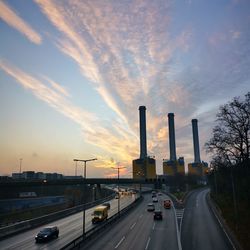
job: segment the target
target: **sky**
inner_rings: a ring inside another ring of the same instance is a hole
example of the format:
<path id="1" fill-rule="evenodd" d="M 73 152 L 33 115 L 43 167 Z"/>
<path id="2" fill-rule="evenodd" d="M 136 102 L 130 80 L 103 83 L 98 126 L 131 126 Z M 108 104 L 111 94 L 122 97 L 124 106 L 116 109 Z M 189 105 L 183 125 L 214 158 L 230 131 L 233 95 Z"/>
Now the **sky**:
<path id="1" fill-rule="evenodd" d="M 74 158 L 83 159 L 97 158 L 99 160 L 87 163 L 87 177 L 116 177 L 117 171 L 111 167 L 127 167 L 121 170 L 121 177 L 130 177 L 132 170 L 132 160 L 139 158 L 139 106 L 146 106 L 148 155 L 156 157 L 157 167 L 157 174 L 162 174 L 162 159 L 169 159 L 168 125 L 167 114 L 173 112 L 175 116 L 176 151 L 178 157 L 184 156 L 186 165 L 194 160 L 191 119 L 198 119 L 201 159 L 209 162 L 210 156 L 205 153 L 204 144 L 211 136 L 212 129 L 215 125 L 216 114 L 220 106 L 230 101 L 234 96 L 244 96 L 250 89 L 250 1 L 246 0 L 83 0 L 46 0 L 22 1 L 18 0 L 0 1 L 0 175 L 9 175 L 13 172 L 19 172 L 20 164 L 23 171 L 59 172 L 65 175 L 75 175 Z M 78 162 L 77 174 L 82 175 L 83 165 Z"/>

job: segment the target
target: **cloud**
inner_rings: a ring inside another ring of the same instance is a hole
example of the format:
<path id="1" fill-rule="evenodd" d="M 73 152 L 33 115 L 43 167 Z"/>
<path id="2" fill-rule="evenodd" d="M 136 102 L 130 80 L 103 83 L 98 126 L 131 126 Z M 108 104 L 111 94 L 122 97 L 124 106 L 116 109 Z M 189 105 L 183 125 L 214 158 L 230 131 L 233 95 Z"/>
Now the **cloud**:
<path id="1" fill-rule="evenodd" d="M 112 156 L 118 159 L 123 165 L 130 166 L 133 158 L 138 154 L 138 148 L 137 150 L 138 141 L 135 135 L 119 120 L 114 120 L 111 124 L 99 119 L 96 115 L 74 105 L 67 99 L 68 95 L 64 90 L 59 83 L 57 83 L 45 76 L 46 77 L 42 77 L 52 84 L 52 87 L 47 86 L 40 80 L 28 74 L 4 60 L 0 60 L 0 68 L 7 74 L 14 78 L 22 86 L 29 91 L 39 99 L 43 101 L 58 112 L 78 124 L 82 130 L 84 139 L 88 143 L 96 146 L 103 150 L 106 156 L 99 157 L 105 164 L 111 155 Z"/>
<path id="2" fill-rule="evenodd" d="M 40 34 L 39 34 L 31 28 L 29 24 L 28 24 L 17 15 L 12 9 L 10 9 L 12 8 L 2 1 L 0 1 L 0 18 L 4 21 L 10 26 L 11 26 L 27 37 L 30 41 L 36 44 L 40 44 L 42 43 L 42 39 Z"/>
<path id="3" fill-rule="evenodd" d="M 127 114 L 128 110 L 137 106 L 140 99 L 144 102 L 149 97 L 151 89 L 154 87 L 156 80 L 162 72 L 162 68 L 166 67 L 174 52 L 181 48 L 187 51 L 188 43 L 188 32 L 183 31 L 175 39 L 171 39 L 167 29 L 169 25 L 170 19 L 169 14 L 170 4 L 165 1 L 160 1 L 156 4 L 151 1 L 136 1 L 120 3 L 116 2 L 110 3 L 98 1 L 84 1 L 86 2 L 73 1 L 69 2 L 65 1 L 36 0 L 43 12 L 58 30 L 62 32 L 62 36 L 58 41 L 57 46 L 64 53 L 71 57 L 79 66 L 83 75 L 88 78 L 106 103 L 118 116 L 126 122 L 128 121 Z"/>
<path id="4" fill-rule="evenodd" d="M 42 77 L 46 80 L 46 81 L 50 83 L 50 85 L 55 89 L 53 90 L 57 91 L 63 95 L 67 97 L 70 97 L 70 95 L 68 91 L 63 87 L 59 84 L 45 76 Z"/>

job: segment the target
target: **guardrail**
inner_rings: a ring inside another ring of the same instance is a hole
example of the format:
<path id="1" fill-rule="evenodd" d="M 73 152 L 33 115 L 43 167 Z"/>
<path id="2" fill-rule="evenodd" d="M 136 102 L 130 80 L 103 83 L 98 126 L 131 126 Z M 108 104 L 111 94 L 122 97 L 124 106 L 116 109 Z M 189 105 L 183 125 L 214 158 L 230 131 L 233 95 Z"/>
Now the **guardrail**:
<path id="1" fill-rule="evenodd" d="M 89 240 L 96 235 L 105 228 L 112 224 L 123 216 L 128 213 L 129 209 L 130 210 L 142 201 L 143 197 L 141 196 L 138 198 L 132 203 L 120 211 L 120 214 L 117 213 L 109 218 L 105 221 L 89 230 L 84 234 L 86 235 L 82 235 L 73 240 L 63 247 L 62 246 L 61 250 L 76 249 L 80 249 L 80 248 L 85 242 Z"/>
<path id="2" fill-rule="evenodd" d="M 83 205 L 79 205 L 75 207 L 56 212 L 46 215 L 33 219 L 17 223 L 16 224 L 0 228 L 0 239 L 2 239 L 10 236 L 24 231 L 44 224 L 49 223 L 53 221 L 70 215 L 78 212 L 82 211 L 85 205 L 85 209 L 95 206 L 111 199 L 114 198 L 115 194 L 113 194 L 109 196 L 102 199 L 96 200 L 97 201 L 87 203 Z"/>

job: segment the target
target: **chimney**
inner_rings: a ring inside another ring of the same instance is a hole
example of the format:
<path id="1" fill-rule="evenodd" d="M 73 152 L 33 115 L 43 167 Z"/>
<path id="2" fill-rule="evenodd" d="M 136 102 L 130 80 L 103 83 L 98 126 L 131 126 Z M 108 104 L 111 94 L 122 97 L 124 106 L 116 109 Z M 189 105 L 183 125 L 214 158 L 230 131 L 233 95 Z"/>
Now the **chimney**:
<path id="1" fill-rule="evenodd" d="M 168 117 L 169 133 L 169 139 L 170 155 L 170 160 L 175 161 L 176 161 L 176 153 L 175 136 L 174 119 L 174 113 L 168 113 Z"/>
<path id="2" fill-rule="evenodd" d="M 199 141 L 198 128 L 198 120 L 196 119 L 192 119 L 192 127 L 193 137 L 194 153 L 194 163 L 199 163 L 201 162 L 200 157 Z"/>
<path id="3" fill-rule="evenodd" d="M 140 127 L 140 159 L 143 159 L 147 157 L 147 150 L 146 133 L 146 107 L 144 106 L 140 106 L 139 109 Z"/>

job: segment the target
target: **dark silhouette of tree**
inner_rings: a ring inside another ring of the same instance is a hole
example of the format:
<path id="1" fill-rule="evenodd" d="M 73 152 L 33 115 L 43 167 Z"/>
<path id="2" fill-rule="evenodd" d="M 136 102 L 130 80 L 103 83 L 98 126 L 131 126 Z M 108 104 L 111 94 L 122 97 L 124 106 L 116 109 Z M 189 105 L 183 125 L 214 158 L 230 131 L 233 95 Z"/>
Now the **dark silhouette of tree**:
<path id="1" fill-rule="evenodd" d="M 231 102 L 220 107 L 217 117 L 216 121 L 218 124 L 214 127 L 213 131 L 213 135 L 211 139 L 205 144 L 205 147 L 208 152 L 213 154 L 213 162 L 218 166 L 229 166 L 238 164 L 249 160 L 250 154 L 250 92 L 248 92 L 243 100 L 239 97 L 235 97 Z"/>

